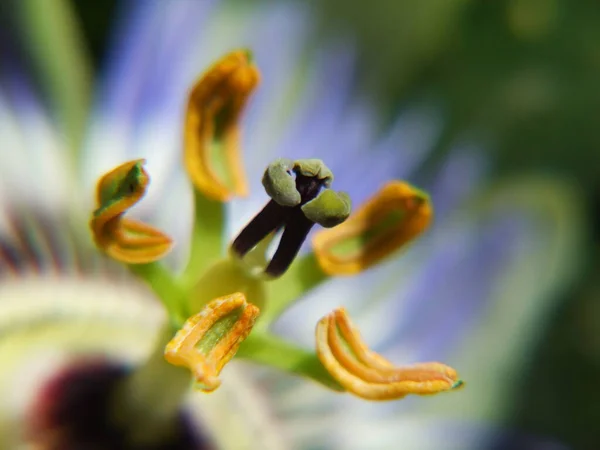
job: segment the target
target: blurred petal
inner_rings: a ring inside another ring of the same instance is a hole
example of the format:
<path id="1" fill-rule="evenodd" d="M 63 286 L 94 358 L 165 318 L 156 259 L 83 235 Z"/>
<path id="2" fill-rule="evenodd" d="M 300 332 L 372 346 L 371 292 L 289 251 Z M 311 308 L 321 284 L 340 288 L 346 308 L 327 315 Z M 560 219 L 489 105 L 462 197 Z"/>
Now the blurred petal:
<path id="1" fill-rule="evenodd" d="M 69 148 L 69 155 L 74 161 L 78 156 L 78 152 L 88 114 L 91 86 L 91 64 L 83 44 L 83 36 L 69 2 L 64 0 L 51 0 L 40 2 L 36 0 L 24 0 L 17 3 L 24 30 L 29 30 L 21 37 L 27 42 L 40 79 L 44 84 L 53 104 L 54 110 L 59 116 L 61 127 L 64 131 Z"/>
<path id="2" fill-rule="evenodd" d="M 489 190 L 477 207 L 469 213 L 496 224 L 500 219 L 515 215 L 523 217 L 528 222 L 519 239 L 512 244 L 510 262 L 500 260 L 503 267 L 496 276 L 497 282 L 488 287 L 488 300 L 475 318 L 464 313 L 464 318 L 473 322 L 465 325 L 462 337 L 457 340 L 457 347 L 448 351 L 453 363 L 461 367 L 462 375 L 469 379 L 474 376 L 478 381 L 465 390 L 459 404 L 449 405 L 442 400 L 438 406 L 441 411 L 462 407 L 465 415 L 499 420 L 505 412 L 532 349 L 540 337 L 548 315 L 556 305 L 556 300 L 577 271 L 577 255 L 582 245 L 581 206 L 579 193 L 571 186 L 551 178 L 531 177 L 511 178 L 502 185 Z M 482 359 L 478 355 L 486 355 L 486 364 L 481 364 Z M 489 391 L 490 383 L 498 388 Z M 460 303 L 453 306 L 461 309 Z M 465 312 L 472 308 L 466 305 Z M 448 338 L 440 336 L 441 341 Z"/>
<path id="3" fill-rule="evenodd" d="M 0 341 L 0 359 L 3 369 L 0 378 L 0 392 L 4 400 L 0 408 L 0 427 L 6 427 L 6 433 L 1 433 L 0 442 L 3 448 L 19 448 L 15 445 L 22 437 L 22 419 L 43 381 L 77 354 L 100 355 L 110 354 L 112 358 L 129 362 L 138 361 L 149 351 L 157 327 L 163 319 L 162 312 L 156 303 L 149 301 L 149 296 L 138 287 L 116 283 L 104 277 L 95 278 L 76 276 L 62 275 L 4 280 L 0 286 L 2 313 L 0 320 L 0 332 L 4 338 Z"/>
<path id="4" fill-rule="evenodd" d="M 68 152 L 57 131 L 49 121 L 42 106 L 39 102 L 27 76 L 18 69 L 0 72 L 0 161 L 0 200 L 9 198 L 14 202 L 27 202 L 47 211 L 53 208 L 65 207 L 74 196 L 70 191 L 72 179 L 69 169 Z"/>

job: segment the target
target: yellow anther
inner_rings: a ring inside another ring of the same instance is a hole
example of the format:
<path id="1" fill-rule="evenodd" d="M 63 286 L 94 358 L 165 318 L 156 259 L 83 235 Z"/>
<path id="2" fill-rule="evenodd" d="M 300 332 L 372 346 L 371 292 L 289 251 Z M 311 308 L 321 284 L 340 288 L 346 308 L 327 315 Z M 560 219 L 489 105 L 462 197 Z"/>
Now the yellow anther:
<path id="1" fill-rule="evenodd" d="M 94 212 L 90 224 L 96 245 L 111 257 L 119 261 L 130 264 L 148 263 L 161 258 L 170 250 L 172 243 L 170 238 L 155 228 L 140 222 L 122 217 L 124 213 L 139 201 L 145 193 L 149 180 L 148 175 L 142 166 L 145 161 L 140 159 L 122 164 L 100 178 L 97 185 L 97 208 Z"/>
<path id="2" fill-rule="evenodd" d="M 226 55 L 204 74 L 193 87 L 189 96 L 185 121 L 185 146 L 184 158 L 186 169 L 196 189 L 212 200 L 225 201 L 235 195 L 240 196 L 247 195 L 247 186 L 239 146 L 239 120 L 250 95 L 259 82 L 259 71 L 251 62 L 249 52 L 244 50 L 237 50 Z"/>
<path id="3" fill-rule="evenodd" d="M 247 302 L 243 293 L 235 293 L 230 295 L 218 298 L 206 305 L 201 312 L 189 318 L 171 341 L 166 346 L 164 355 L 166 360 L 173 365 L 188 367 L 195 377 L 197 389 L 207 392 L 213 391 L 220 386 L 219 374 L 226 363 L 230 361 L 237 351 L 239 346 L 246 338 L 250 332 L 260 312 L 256 306 Z"/>
<path id="4" fill-rule="evenodd" d="M 328 372 L 349 392 L 359 397 L 369 400 L 391 400 L 400 399 L 409 394 L 429 395 L 458 388 L 464 383 L 458 379 L 456 371 L 450 367 L 436 362 L 423 363 L 400 367 L 396 367 L 380 355 L 370 350 L 361 339 L 359 332 L 353 325 L 344 309 L 340 308 L 321 319 L 316 328 L 316 346 L 319 359 Z"/>
<path id="5" fill-rule="evenodd" d="M 320 231 L 313 237 L 313 249 L 320 266 L 324 272 L 330 275 L 351 275 L 356 274 L 376 264 L 423 232 L 431 222 L 432 208 L 427 195 L 406 183 L 398 181 L 390 181 L 379 192 L 365 203 L 344 222 L 334 228 Z"/>

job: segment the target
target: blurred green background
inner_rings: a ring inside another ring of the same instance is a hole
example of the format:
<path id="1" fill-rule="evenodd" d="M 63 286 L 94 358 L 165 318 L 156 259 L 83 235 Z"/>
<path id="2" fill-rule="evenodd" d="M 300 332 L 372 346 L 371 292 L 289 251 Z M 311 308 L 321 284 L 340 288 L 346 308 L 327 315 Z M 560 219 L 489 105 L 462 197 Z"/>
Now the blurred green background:
<path id="1" fill-rule="evenodd" d="M 563 296 L 545 331 L 546 337 L 521 380 L 520 393 L 508 421 L 520 428 L 556 436 L 575 448 L 600 449 L 600 394 L 597 387 L 600 377 L 600 90 L 600 3 L 589 0 L 506 0 L 484 1 L 448 0 L 374 0 L 367 2 L 356 0 L 313 1 L 321 34 L 341 34 L 356 41 L 361 65 L 359 81 L 364 91 L 375 98 L 385 117 L 392 118 L 415 98 L 429 98 L 443 109 L 445 116 L 445 127 L 437 144 L 436 155 L 443 155 L 462 135 L 474 133 L 486 142 L 496 176 L 527 172 L 553 174 L 579 186 L 589 225 L 582 268 L 577 280 Z M 114 0 L 97 2 L 70 0 L 83 25 L 84 44 L 92 51 L 94 68 L 99 67 L 118 3 Z"/>

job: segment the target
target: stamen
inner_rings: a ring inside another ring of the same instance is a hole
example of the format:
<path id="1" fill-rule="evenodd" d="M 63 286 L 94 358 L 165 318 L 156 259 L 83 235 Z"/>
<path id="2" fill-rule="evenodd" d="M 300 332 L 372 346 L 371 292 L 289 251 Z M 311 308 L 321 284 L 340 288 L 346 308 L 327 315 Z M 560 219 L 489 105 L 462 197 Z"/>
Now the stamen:
<path id="1" fill-rule="evenodd" d="M 220 386 L 219 374 L 225 365 L 236 353 L 240 345 L 246 338 L 250 332 L 260 312 L 256 306 L 247 302 L 245 296 L 241 293 L 236 293 L 215 299 L 204 307 L 201 312 L 189 318 L 171 341 L 166 346 L 164 355 L 166 360 L 173 365 L 188 367 L 192 372 L 195 378 L 195 387 L 205 392 L 211 392 Z"/>
<path id="2" fill-rule="evenodd" d="M 239 121 L 250 95 L 259 82 L 259 71 L 251 62 L 249 52 L 244 50 L 236 50 L 225 56 L 206 72 L 194 86 L 190 94 L 186 113 L 185 126 L 184 160 L 187 171 L 195 187 L 210 199 L 223 202 L 235 195 L 240 196 L 247 195 L 247 187 L 239 147 Z"/>
<path id="3" fill-rule="evenodd" d="M 353 325 L 344 309 L 340 308 L 321 319 L 316 327 L 316 342 L 317 354 L 321 362 L 331 375 L 349 392 L 359 397 L 369 400 L 391 400 L 400 399 L 409 394 L 428 395 L 455 389 L 463 385 L 455 370 L 448 366 L 435 362 L 423 363 L 400 367 L 396 367 L 380 355 L 371 351 L 361 339 L 359 332 Z"/>
<path id="4" fill-rule="evenodd" d="M 283 234 L 273 257 L 266 267 L 264 273 L 271 277 L 281 276 L 288 268 L 298 253 L 302 244 L 315 223 L 328 227 L 336 226 L 350 215 L 351 203 L 347 194 L 328 189 L 334 176 L 321 160 L 313 159 L 292 161 L 285 159 L 278 159 L 268 166 L 263 177 L 263 184 L 267 193 L 272 199 L 242 231 L 232 243 L 231 250 L 238 258 L 243 258 L 262 241 L 274 233 L 283 229 Z"/>
<path id="5" fill-rule="evenodd" d="M 97 184 L 97 208 L 94 212 L 90 224 L 96 245 L 111 257 L 119 261 L 130 264 L 138 264 L 147 263 L 160 259 L 170 250 L 172 243 L 171 239 L 160 231 L 146 224 L 130 219 L 124 218 L 123 214 L 140 200 L 145 194 L 149 180 L 148 175 L 142 166 L 146 160 L 140 159 L 124 163 L 103 176 Z"/>
<path id="6" fill-rule="evenodd" d="M 332 275 L 354 275 L 376 264 L 387 257 L 423 232 L 429 225 L 432 215 L 432 208 L 427 195 L 404 182 L 393 181 L 388 183 L 373 197 L 358 209 L 348 220 L 333 230 L 324 230 L 316 234 L 313 240 L 313 248 L 319 264 L 325 273 Z"/>

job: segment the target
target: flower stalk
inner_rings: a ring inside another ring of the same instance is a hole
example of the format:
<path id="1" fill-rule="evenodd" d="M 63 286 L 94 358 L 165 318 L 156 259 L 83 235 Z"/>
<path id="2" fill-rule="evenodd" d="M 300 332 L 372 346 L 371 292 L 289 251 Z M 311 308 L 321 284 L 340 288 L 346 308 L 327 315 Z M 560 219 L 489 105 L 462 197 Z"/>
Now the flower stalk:
<path id="1" fill-rule="evenodd" d="M 139 445 L 164 442 L 168 442 L 174 433 L 176 424 L 180 417 L 182 401 L 189 391 L 190 383 L 189 372 L 179 367 L 166 363 L 164 359 L 164 348 L 173 335 L 172 326 L 166 325 L 160 333 L 155 346 L 148 359 L 139 366 L 135 367 L 116 387 L 113 394 L 111 404 L 112 419 L 117 426 L 124 431 L 131 443 Z"/>

